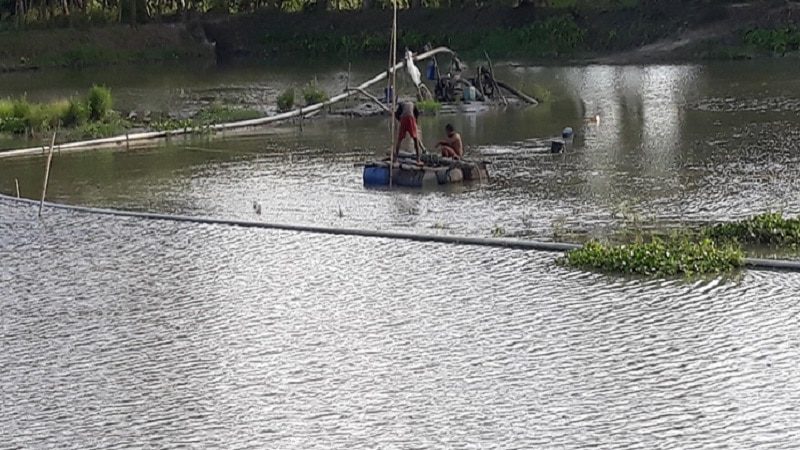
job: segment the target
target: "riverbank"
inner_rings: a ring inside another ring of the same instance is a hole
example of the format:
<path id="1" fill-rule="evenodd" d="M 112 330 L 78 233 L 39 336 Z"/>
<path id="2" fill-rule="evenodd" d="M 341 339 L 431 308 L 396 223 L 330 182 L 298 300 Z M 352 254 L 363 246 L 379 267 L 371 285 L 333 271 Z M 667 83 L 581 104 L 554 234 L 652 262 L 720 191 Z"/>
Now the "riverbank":
<path id="1" fill-rule="evenodd" d="M 28 71 L 56 67 L 87 68 L 97 66 L 125 63 L 204 59 L 213 61 L 214 55 L 213 46 L 205 40 L 201 29 L 197 30 L 183 24 L 147 24 L 135 28 L 120 25 L 85 28 L 70 28 L 2 31 L 0 37 L 3 47 L 0 51 L 0 73 L 5 72 Z"/>
<path id="2" fill-rule="evenodd" d="M 540 62 L 610 63 L 615 64 L 749 58 L 793 53 L 800 49 L 800 4 L 768 1 L 728 5 L 717 3 L 703 4 L 672 2 L 668 5 L 638 5 L 634 7 L 605 8 L 588 6 L 567 8 L 509 7 L 414 9 L 399 11 L 399 46 L 418 50 L 428 43 L 448 46 L 465 56 L 482 55 L 484 51 L 497 58 L 516 58 Z M 124 62 L 203 59 L 220 61 L 286 58 L 331 58 L 344 59 L 384 55 L 388 46 L 387 26 L 391 13 L 383 10 L 346 11 L 317 11 L 289 13 L 264 10 L 258 13 L 229 16 L 207 16 L 184 23 L 147 24 L 134 28 L 122 24 L 91 28 L 49 29 L 1 32 L 0 37 L 6 45 L 0 55 L 0 72 L 55 67 L 86 67 Z"/>

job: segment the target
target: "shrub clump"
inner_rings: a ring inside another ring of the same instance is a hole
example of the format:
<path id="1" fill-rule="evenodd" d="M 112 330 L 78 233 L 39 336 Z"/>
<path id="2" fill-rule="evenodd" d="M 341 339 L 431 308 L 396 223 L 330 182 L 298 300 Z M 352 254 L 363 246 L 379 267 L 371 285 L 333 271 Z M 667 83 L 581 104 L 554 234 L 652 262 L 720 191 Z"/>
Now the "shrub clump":
<path id="1" fill-rule="evenodd" d="M 418 102 L 416 107 L 423 113 L 431 113 L 435 114 L 441 109 L 442 105 L 438 101 L 430 99 L 426 99 Z"/>
<path id="2" fill-rule="evenodd" d="M 113 100 L 111 92 L 107 87 L 94 85 L 89 91 L 87 99 L 89 118 L 94 121 L 98 121 L 104 119 L 108 115 L 112 108 L 113 104 Z"/>
<path id="3" fill-rule="evenodd" d="M 800 218 L 784 218 L 781 213 L 765 213 L 741 221 L 719 224 L 705 228 L 703 234 L 709 238 L 720 241 L 733 241 L 747 245 L 761 245 L 790 246 L 796 249 L 800 244 Z"/>
<path id="4" fill-rule="evenodd" d="M 770 29 L 757 28 L 746 31 L 743 39 L 745 44 L 752 47 L 777 54 L 783 55 L 788 52 L 800 50 L 800 28 L 790 26 L 780 28 Z"/>
<path id="5" fill-rule="evenodd" d="M 732 244 L 718 244 L 709 238 L 694 242 L 685 238 L 662 240 L 654 237 L 651 242 L 622 245 L 608 245 L 593 241 L 576 250 L 571 251 L 559 260 L 562 264 L 574 267 L 610 273 L 655 276 L 695 275 L 730 271 L 742 267 L 744 255 L 740 247 Z"/>
<path id="6" fill-rule="evenodd" d="M 326 93 L 318 87 L 316 82 L 312 82 L 305 86 L 302 92 L 303 96 L 306 106 L 315 104 L 320 103 L 325 101 L 329 98 Z"/>
<path id="7" fill-rule="evenodd" d="M 277 99 L 277 107 L 280 112 L 285 112 L 290 110 L 294 107 L 295 101 L 295 90 L 292 86 L 280 94 Z"/>

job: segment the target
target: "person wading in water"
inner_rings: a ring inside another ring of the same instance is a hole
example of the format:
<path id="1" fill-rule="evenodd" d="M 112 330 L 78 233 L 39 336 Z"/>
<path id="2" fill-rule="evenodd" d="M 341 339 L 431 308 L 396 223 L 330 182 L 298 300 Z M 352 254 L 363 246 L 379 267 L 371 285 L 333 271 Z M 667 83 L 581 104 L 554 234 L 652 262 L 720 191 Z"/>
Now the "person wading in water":
<path id="1" fill-rule="evenodd" d="M 422 165 L 421 154 L 424 147 L 418 136 L 417 118 L 419 117 L 419 111 L 414 102 L 409 101 L 405 101 L 399 103 L 395 113 L 395 117 L 400 123 L 398 135 L 394 150 L 395 160 L 398 155 L 401 143 L 407 134 L 413 139 L 418 164 Z"/>

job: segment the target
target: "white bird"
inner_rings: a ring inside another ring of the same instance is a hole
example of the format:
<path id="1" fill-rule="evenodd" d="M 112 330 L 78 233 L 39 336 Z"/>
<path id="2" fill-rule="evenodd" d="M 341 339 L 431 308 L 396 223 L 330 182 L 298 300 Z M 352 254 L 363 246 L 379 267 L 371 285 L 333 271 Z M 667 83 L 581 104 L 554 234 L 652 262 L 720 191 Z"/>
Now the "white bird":
<path id="1" fill-rule="evenodd" d="M 410 50 L 406 50 L 405 56 L 405 60 L 407 71 L 413 82 L 414 86 L 418 86 L 422 83 L 421 78 L 421 73 L 414 62 L 412 53 Z"/>

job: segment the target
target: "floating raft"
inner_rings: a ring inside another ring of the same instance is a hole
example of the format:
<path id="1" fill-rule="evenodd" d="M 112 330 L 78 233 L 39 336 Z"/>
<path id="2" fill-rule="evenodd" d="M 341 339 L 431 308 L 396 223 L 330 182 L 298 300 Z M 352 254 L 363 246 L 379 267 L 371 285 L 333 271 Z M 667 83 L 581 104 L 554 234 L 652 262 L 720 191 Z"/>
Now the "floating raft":
<path id="1" fill-rule="evenodd" d="M 488 181 L 489 177 L 487 168 L 488 162 L 482 161 L 458 160 L 431 155 L 422 155 L 423 165 L 417 165 L 415 154 L 401 153 L 393 165 L 388 159 L 364 163 L 363 176 L 364 186 L 388 186 L 390 179 L 390 165 L 392 184 L 398 186 L 420 188 L 427 186 L 442 185 L 472 181 Z"/>

